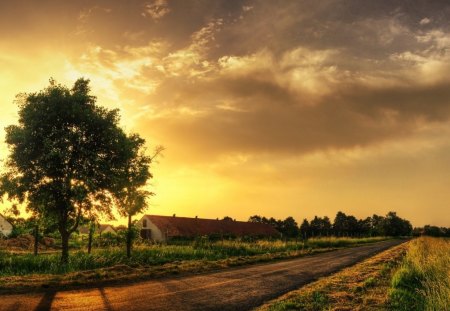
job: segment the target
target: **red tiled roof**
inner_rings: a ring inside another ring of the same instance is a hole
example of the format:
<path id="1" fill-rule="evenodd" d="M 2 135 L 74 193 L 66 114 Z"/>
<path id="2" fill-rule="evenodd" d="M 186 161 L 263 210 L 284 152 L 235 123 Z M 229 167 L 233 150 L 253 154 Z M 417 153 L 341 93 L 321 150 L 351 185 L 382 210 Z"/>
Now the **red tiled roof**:
<path id="1" fill-rule="evenodd" d="M 275 236 L 279 235 L 279 232 L 271 226 L 266 224 L 227 220 L 219 220 L 195 218 L 166 216 L 144 215 L 160 229 L 163 234 L 167 234 L 168 237 L 193 237 L 198 236 L 218 234 L 241 236 Z"/>

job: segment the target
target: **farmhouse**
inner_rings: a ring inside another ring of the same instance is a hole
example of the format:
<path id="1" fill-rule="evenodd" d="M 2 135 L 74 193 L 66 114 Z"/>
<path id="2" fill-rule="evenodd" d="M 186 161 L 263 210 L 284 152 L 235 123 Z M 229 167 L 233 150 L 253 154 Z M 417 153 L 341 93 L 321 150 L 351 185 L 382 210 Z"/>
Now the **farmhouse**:
<path id="1" fill-rule="evenodd" d="M 1 214 L 0 215 L 0 237 L 1 235 L 5 236 L 9 236 L 11 233 L 13 229 L 13 228 L 12 224 L 7 221 L 5 217 Z"/>
<path id="2" fill-rule="evenodd" d="M 170 216 L 145 215 L 136 223 L 141 230 L 140 233 L 142 238 L 160 242 L 165 241 L 171 238 L 191 238 L 199 236 L 226 236 L 241 237 L 245 236 L 260 237 L 266 237 L 279 236 L 279 232 L 271 226 L 266 224 L 228 220 L 221 220 L 194 218 Z"/>
<path id="3" fill-rule="evenodd" d="M 99 226 L 95 231 L 100 234 L 107 233 L 116 233 L 116 231 L 112 225 L 106 224 L 100 224 Z M 87 226 L 80 226 L 78 230 L 81 236 L 82 235 L 88 235 L 89 233 L 89 227 Z"/>

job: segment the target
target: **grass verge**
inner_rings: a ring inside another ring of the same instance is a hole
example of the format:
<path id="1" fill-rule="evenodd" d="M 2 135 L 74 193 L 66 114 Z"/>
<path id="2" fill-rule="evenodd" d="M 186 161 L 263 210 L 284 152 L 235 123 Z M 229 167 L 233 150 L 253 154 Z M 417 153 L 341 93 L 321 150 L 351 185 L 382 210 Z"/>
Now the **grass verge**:
<path id="1" fill-rule="evenodd" d="M 280 259 L 293 258 L 316 253 L 328 251 L 342 247 L 346 247 L 386 240 L 386 238 L 366 238 L 362 239 L 334 238 L 326 238 L 322 239 L 312 239 L 307 243 L 284 242 L 278 241 L 259 241 L 251 243 L 246 242 L 230 241 L 211 243 L 194 243 L 190 245 L 176 245 L 148 246 L 135 249 L 131 259 L 126 258 L 124 251 L 120 249 L 98 250 L 90 255 L 80 251 L 72 254 L 70 258 L 70 264 L 63 270 L 59 265 L 59 254 L 48 254 L 37 256 L 12 254 L 6 253 L 0 254 L 0 290 L 7 291 L 11 289 L 37 287 L 44 284 L 50 286 L 54 285 L 85 284 L 101 281 L 134 279 L 172 275 L 183 273 L 196 273 L 236 266 L 270 261 Z"/>
<path id="2" fill-rule="evenodd" d="M 401 261 L 406 251 L 408 242 L 394 247 L 330 276 L 322 278 L 316 281 L 267 303 L 255 310 L 262 311 L 299 310 L 311 311 L 322 310 L 338 310 L 342 311 L 347 310 L 381 310 L 387 307 L 388 301 L 388 293 L 390 285 L 390 281 L 396 267 Z"/>
<path id="3" fill-rule="evenodd" d="M 390 294 L 390 309 L 410 311 L 419 310 L 450 310 L 450 240 L 442 238 L 421 237 L 410 242 L 408 251 L 400 267 L 394 275 L 392 279 Z"/>

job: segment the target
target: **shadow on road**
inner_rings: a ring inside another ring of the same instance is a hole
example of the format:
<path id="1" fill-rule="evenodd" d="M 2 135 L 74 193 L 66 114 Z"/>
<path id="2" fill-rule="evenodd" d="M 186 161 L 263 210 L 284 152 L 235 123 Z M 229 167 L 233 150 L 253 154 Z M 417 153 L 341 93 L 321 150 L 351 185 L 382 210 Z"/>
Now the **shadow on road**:
<path id="1" fill-rule="evenodd" d="M 114 310 L 113 309 L 112 305 L 107 296 L 105 292 L 104 287 L 99 287 L 98 289 L 100 293 L 104 306 L 105 310 L 110 311 Z"/>
<path id="2" fill-rule="evenodd" d="M 37 311 L 39 311 L 50 310 L 54 299 L 57 293 L 57 291 L 53 290 L 52 290 L 45 292 L 45 293 L 42 297 L 39 303 L 34 310 Z"/>

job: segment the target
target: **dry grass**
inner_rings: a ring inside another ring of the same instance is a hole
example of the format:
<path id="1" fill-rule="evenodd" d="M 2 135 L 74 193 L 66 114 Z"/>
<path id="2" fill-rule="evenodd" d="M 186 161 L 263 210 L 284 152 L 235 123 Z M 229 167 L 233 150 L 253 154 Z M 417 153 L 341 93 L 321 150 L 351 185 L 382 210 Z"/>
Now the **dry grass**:
<path id="1" fill-rule="evenodd" d="M 258 308 L 259 311 L 278 310 L 338 310 L 342 311 L 347 310 L 378 310 L 387 308 L 388 298 L 388 291 L 390 284 L 390 280 L 394 269 L 402 259 L 407 249 L 407 243 L 394 247 L 366 260 L 331 276 L 320 279 L 300 289 L 287 294 Z"/>
<path id="2" fill-rule="evenodd" d="M 442 238 L 422 237 L 411 242 L 406 255 L 400 267 L 393 277 L 390 298 L 391 309 L 396 310 L 425 310 L 429 311 L 440 310 L 438 311 L 450 310 L 450 240 Z"/>

